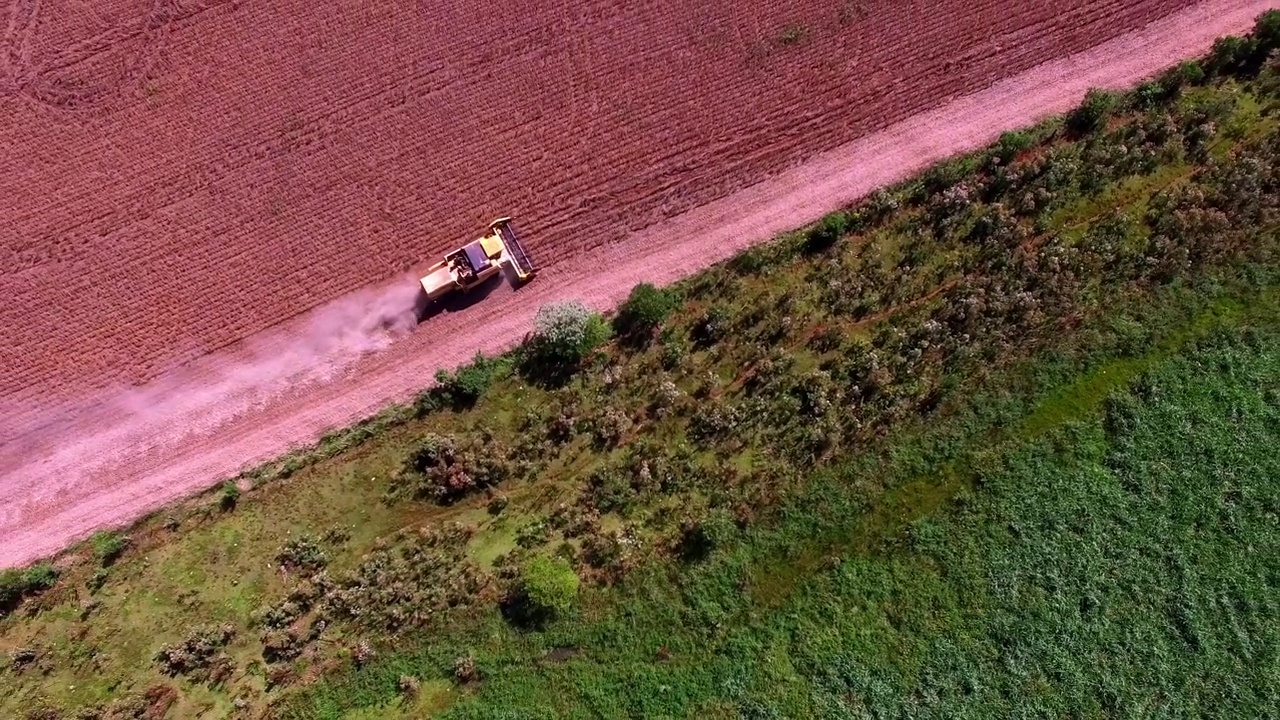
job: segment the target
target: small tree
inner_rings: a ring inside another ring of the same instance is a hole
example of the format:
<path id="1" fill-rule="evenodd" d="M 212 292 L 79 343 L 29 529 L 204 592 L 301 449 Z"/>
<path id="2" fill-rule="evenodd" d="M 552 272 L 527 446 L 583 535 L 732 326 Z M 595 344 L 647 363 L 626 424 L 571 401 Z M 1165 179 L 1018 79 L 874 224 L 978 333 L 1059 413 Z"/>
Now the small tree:
<path id="1" fill-rule="evenodd" d="M 573 372 L 592 351 L 608 339 L 609 329 L 600 315 L 587 308 L 582 302 L 575 300 L 543 306 L 534 319 L 535 327 L 523 349 L 523 361 L 525 372 L 532 377 L 540 379 L 561 380 Z"/>
<path id="2" fill-rule="evenodd" d="M 1081 104 L 1067 116 L 1067 127 L 1079 135 L 1091 134 L 1103 128 L 1114 104 L 1114 97 L 1109 93 L 1100 89 L 1094 88 L 1089 90 Z"/>
<path id="3" fill-rule="evenodd" d="M 1251 34 L 1256 47 L 1256 51 L 1260 57 L 1265 58 L 1273 51 L 1280 49 L 1280 10 L 1274 9 L 1265 12 L 1258 16 Z"/>
<path id="4" fill-rule="evenodd" d="M 442 368 L 438 371 L 435 378 L 441 393 L 445 395 L 445 400 L 454 406 L 460 408 L 468 407 L 475 403 L 498 378 L 499 374 L 507 368 L 507 362 L 502 358 L 487 358 L 478 351 L 471 363 L 457 368 L 455 373 Z"/>
<path id="5" fill-rule="evenodd" d="M 808 231 L 803 248 L 806 253 L 820 253 L 830 248 L 851 229 L 851 218 L 849 214 L 844 212 L 833 212 L 823 217 L 819 223 Z"/>
<path id="6" fill-rule="evenodd" d="M 647 341 L 652 335 L 653 331 L 663 324 L 675 307 L 676 301 L 672 294 L 649 283 L 640 283 L 633 288 L 627 300 L 620 308 L 614 322 L 614 328 L 616 333 L 633 341 Z"/>
<path id="7" fill-rule="evenodd" d="M 1167 98 L 1171 98 L 1177 95 L 1184 87 L 1198 85 L 1204 81 L 1205 73 L 1201 65 L 1194 61 L 1185 61 L 1163 73 L 1159 82 Z"/>
<path id="8" fill-rule="evenodd" d="M 1206 69 L 1210 75 L 1221 75 L 1252 74 L 1256 69 L 1252 62 L 1257 52 L 1257 43 L 1255 39 L 1236 36 L 1224 36 L 1217 39 L 1213 44 L 1206 61 Z"/>
<path id="9" fill-rule="evenodd" d="M 580 580 L 567 560 L 559 557 L 540 556 L 533 557 L 522 569 L 518 586 L 508 599 L 506 609 L 512 619 L 527 625 L 539 625 L 551 619 L 564 616 L 571 611 L 580 585 Z"/>

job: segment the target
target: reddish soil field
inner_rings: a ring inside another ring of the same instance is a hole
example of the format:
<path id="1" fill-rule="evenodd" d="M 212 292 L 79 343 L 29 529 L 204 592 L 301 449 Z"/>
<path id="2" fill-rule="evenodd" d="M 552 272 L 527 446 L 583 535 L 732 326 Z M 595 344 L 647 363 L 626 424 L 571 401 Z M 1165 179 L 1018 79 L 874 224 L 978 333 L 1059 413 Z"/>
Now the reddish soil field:
<path id="1" fill-rule="evenodd" d="M 997 131 L 1070 106 L 1089 84 L 1127 83 L 1208 45 L 1216 34 L 1244 30 L 1267 2 L 1211 1 L 1136 34 L 1125 34 L 1192 2 L 922 3 L 561 2 L 525 12 L 495 7 L 441 12 L 416 4 L 121 1 L 100 6 L 45 0 L 9 6 L 0 54 L 0 215 L 6 226 L 0 269 L 0 565 L 28 560 L 104 523 L 123 521 L 419 388 L 436 368 L 518 340 L 539 302 L 569 295 L 608 305 L 639 280 L 670 280 L 943 156 L 988 140 Z M 403 308 L 402 284 L 384 294 L 348 295 L 456 246 L 498 214 L 517 215 L 545 272 L 529 289 L 433 320 L 398 342 L 362 325 Z M 1090 52 L 1025 72 L 1041 62 L 1093 47 Z M 54 410 L 70 401 L 76 411 L 60 419 Z M 121 396 L 115 387 L 153 383 Z"/>
<path id="2" fill-rule="evenodd" d="M 919 1 L 742 0 L 475 2 L 448 11 L 420 2 L 159 0 L 18 0 L 7 10 L 0 134 L 0 214 L 8 228 L 0 271 L 0 398 L 41 401 L 53 387 L 72 394 L 110 382 L 141 383 L 178 361 L 217 349 L 456 245 L 498 214 L 515 214 L 540 238 L 539 261 L 549 265 L 758 180 L 766 174 L 1049 58 L 1081 49 L 1184 6 L 1191 0 Z"/>

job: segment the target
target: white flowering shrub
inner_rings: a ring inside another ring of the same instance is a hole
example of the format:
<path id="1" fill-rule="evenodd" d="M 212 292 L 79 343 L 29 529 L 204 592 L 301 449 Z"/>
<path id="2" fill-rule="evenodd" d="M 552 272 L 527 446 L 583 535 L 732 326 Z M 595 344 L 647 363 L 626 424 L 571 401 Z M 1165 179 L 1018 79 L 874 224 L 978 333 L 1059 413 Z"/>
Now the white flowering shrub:
<path id="1" fill-rule="evenodd" d="M 588 308 L 581 301 L 573 300 L 543 306 L 534 318 L 534 330 L 525 346 L 525 367 L 530 373 L 545 376 L 561 376 L 572 372 L 588 354 L 608 338 L 609 328 L 602 317 Z"/>

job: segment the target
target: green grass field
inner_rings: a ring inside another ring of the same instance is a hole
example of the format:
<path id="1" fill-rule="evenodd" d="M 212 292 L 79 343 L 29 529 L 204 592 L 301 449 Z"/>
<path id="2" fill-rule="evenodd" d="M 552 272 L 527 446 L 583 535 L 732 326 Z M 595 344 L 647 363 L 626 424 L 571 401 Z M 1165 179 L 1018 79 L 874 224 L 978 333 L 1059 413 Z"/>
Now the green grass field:
<path id="1" fill-rule="evenodd" d="M 1108 388 L 1096 403 L 1094 374 L 1085 375 L 1026 407 L 1005 395 L 981 398 L 982 407 L 886 449 L 885 454 L 825 470 L 777 527 L 735 539 L 699 564 L 642 571 L 620 591 L 596 593 L 582 615 L 530 636 L 496 623 L 439 639 L 423 652 L 396 657 L 355 678 L 319 688 L 305 717 L 353 717 L 342 710 L 365 702 L 378 709 L 368 717 L 412 716 L 407 705 L 390 695 L 402 673 L 445 677 L 455 654 L 474 653 L 485 679 L 478 689 L 435 693 L 466 696 L 445 717 L 1275 717 L 1280 666 L 1280 594 L 1279 459 L 1274 452 L 1280 431 L 1280 330 L 1219 326 Z M 900 507 L 931 506 L 900 529 L 867 535 L 867 477 L 899 490 L 920 483 L 950 489 L 943 504 L 917 492 Z M 1024 416 L 998 445 L 983 443 L 990 416 Z M 1038 413 L 1067 398 L 1081 403 L 1050 429 L 1034 423 Z M 959 456 L 969 469 L 960 484 L 946 478 Z M 822 559 L 798 576 L 793 564 L 811 552 Z M 559 663 L 544 660 L 558 646 L 578 652 Z"/>
<path id="2" fill-rule="evenodd" d="M 1093 95 L 1072 115 L 1019 132 L 667 289 L 640 288 L 611 322 L 574 306 L 549 310 L 532 342 L 503 358 L 479 358 L 415 400 L 238 479 L 243 492 L 222 486 L 119 532 L 101 534 L 52 563 L 0 576 L 0 716 L 40 718 L 785 717 L 1276 717 L 1279 703 L 1280 477 L 1280 178 L 1280 13 L 1270 13 L 1253 34 L 1122 96 Z"/>

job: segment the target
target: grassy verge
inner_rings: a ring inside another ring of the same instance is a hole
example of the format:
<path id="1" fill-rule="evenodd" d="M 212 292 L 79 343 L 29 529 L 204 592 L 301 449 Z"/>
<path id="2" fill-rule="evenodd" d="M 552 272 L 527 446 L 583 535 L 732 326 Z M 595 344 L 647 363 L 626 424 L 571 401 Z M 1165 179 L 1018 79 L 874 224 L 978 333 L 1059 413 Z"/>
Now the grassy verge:
<path id="1" fill-rule="evenodd" d="M 1080 358 L 1073 374 L 1045 373 L 1041 361 L 1011 369 L 1014 379 L 1060 377 L 1024 397 L 996 388 L 934 426 L 914 428 L 864 456 L 821 471 L 777 525 L 725 539 L 711 556 L 678 566 L 647 567 L 613 591 L 592 593 L 580 614 L 531 635 L 494 621 L 435 636 L 429 647 L 395 655 L 345 679 L 317 684 L 289 716 L 312 717 L 411 717 L 430 707 L 453 717 L 793 717 L 872 716 L 989 717 L 997 715 L 1264 717 L 1275 704 L 1274 672 L 1280 659 L 1280 633 L 1274 623 L 1280 536 L 1275 520 L 1279 463 L 1271 451 L 1280 435 L 1280 335 L 1273 295 L 1265 308 L 1220 314 L 1211 306 L 1150 351 L 1128 360 L 1142 367 L 1123 373 L 1104 355 Z M 481 683 L 453 686 L 453 662 L 473 656 Z M 398 677 L 429 677 L 435 690 L 407 699 L 399 696 Z"/>
<path id="2" fill-rule="evenodd" d="M 7 653 L 5 716 L 340 717 L 491 716 L 503 708 L 550 716 L 589 714 L 808 716 L 833 713 L 1001 714 L 1021 700 L 1037 714 L 1138 714 L 1198 706 L 1244 663 L 1215 615 L 1203 628 L 1204 665 L 1190 665 L 1166 641 L 1183 621 L 1156 613 L 1179 591 L 1143 564 L 1144 542 L 1185 540 L 1189 613 L 1210 613 L 1203 597 L 1238 587 L 1231 629 L 1255 669 L 1239 676 L 1229 707 L 1247 715 L 1267 699 L 1256 675 L 1274 667 L 1274 639 L 1258 621 L 1276 573 L 1263 557 L 1226 566 L 1236 527 L 1256 547 L 1274 547 L 1274 489 L 1261 482 L 1273 423 L 1277 262 L 1280 66 L 1266 57 L 1277 42 L 1272 13 L 1252 39 L 1218 45 L 1202 67 L 1185 65 L 1119 99 L 1094 95 L 1068 119 L 1018 133 L 669 289 L 638 288 L 609 331 L 602 319 L 572 305 L 545 312 L 533 341 L 508 357 L 476 360 L 418 399 L 258 472 L 243 494 L 225 487 L 118 534 L 103 534 L 54 564 L 4 576 L 0 650 Z M 1204 517 L 1188 539 L 1160 535 L 1233 472 L 1243 504 L 1231 528 Z M 1186 495 L 1168 503 L 1144 489 L 1161 481 L 1156 448 L 1184 453 Z M 1084 579 L 1067 549 L 1078 539 L 1106 583 L 1085 601 L 1071 594 Z M 1073 601 L 1115 612 L 1105 633 L 1065 614 Z M 1053 517 L 1095 518 L 1103 529 L 1131 519 L 1113 552 L 1089 522 L 1054 526 Z M 1132 444 L 1137 470 L 1122 478 L 1106 459 Z M 1235 424 L 1252 445 L 1229 444 L 1222 423 Z M 1147 647 L 1159 649 L 1166 674 L 1155 677 Z M 1130 627 L 1141 647 L 1128 654 L 1118 641 Z M 1133 497 L 1104 489 L 1133 480 Z M 1099 667 L 1125 686 L 1100 685 Z M 1198 418 L 1178 435 L 1175 419 Z M 1156 398 L 1146 386 L 1176 388 Z"/>

